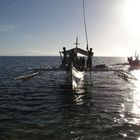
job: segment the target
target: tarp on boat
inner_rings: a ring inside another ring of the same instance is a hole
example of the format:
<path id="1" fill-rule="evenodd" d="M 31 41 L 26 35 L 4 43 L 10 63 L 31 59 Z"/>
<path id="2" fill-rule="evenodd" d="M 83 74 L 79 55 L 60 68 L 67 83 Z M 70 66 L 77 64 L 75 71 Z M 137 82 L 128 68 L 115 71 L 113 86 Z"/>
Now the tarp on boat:
<path id="1" fill-rule="evenodd" d="M 68 55 L 72 55 L 70 54 L 75 53 L 77 54 L 78 53 L 83 55 L 88 56 L 88 51 L 86 51 L 80 48 L 77 47 L 66 51 L 67 56 Z"/>

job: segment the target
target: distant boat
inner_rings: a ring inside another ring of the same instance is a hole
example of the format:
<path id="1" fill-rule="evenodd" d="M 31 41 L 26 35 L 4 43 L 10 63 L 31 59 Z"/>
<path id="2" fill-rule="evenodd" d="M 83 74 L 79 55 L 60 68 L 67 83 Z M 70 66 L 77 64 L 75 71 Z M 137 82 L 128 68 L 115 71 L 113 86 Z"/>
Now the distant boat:
<path id="1" fill-rule="evenodd" d="M 132 57 L 128 57 L 128 62 L 130 66 L 130 69 L 140 69 L 140 61 L 139 56 L 135 51 L 135 56 L 134 57 L 130 56 Z"/>
<path id="2" fill-rule="evenodd" d="M 91 70 L 92 64 L 91 65 L 92 61 L 92 58 L 93 54 L 92 49 L 88 50 L 89 49 L 85 50 L 84 50 L 80 48 L 78 48 L 79 43 L 78 42 L 78 38 L 76 38 L 76 47 L 69 50 L 65 50 L 67 49 L 64 47 L 62 52 L 60 52 L 61 59 L 62 61 L 62 65 L 61 63 L 60 68 L 65 69 L 63 70 L 67 70 L 65 71 L 69 73 L 68 74 L 71 86 L 72 86 L 72 89 L 75 89 L 81 87 L 83 83 L 85 71 L 87 70 Z"/>

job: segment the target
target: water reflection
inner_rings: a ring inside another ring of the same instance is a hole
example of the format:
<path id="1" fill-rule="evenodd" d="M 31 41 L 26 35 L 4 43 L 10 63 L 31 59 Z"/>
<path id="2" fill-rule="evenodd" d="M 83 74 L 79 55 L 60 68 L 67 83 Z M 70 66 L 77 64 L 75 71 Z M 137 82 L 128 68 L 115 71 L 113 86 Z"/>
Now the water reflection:
<path id="1" fill-rule="evenodd" d="M 67 93 L 69 93 L 71 99 L 71 103 L 72 102 L 76 105 L 80 105 L 84 104 L 85 89 L 85 87 L 83 81 L 82 82 L 81 86 L 77 88 L 76 87 L 73 91 L 72 89 L 72 85 L 71 85 L 69 80 L 70 80 L 67 76 L 68 75 L 64 75 L 67 77 L 62 78 L 64 79 L 60 85 L 60 89 L 63 90 L 60 92 L 63 92 L 65 96 L 69 94 Z"/>
<path id="2" fill-rule="evenodd" d="M 80 105 L 84 104 L 84 99 L 83 99 L 85 95 L 84 93 L 84 89 L 77 89 L 79 90 L 75 91 L 74 97 L 74 101 L 76 105 Z"/>

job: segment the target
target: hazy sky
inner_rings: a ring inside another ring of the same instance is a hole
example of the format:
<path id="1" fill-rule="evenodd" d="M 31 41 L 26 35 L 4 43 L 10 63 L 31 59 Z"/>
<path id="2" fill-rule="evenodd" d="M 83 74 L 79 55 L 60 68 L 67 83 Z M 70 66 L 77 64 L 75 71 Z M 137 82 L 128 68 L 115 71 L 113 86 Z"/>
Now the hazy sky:
<path id="1" fill-rule="evenodd" d="M 0 55 L 59 55 L 59 51 L 65 46 L 69 49 L 74 47 L 74 43 L 77 35 L 78 36 L 81 48 L 85 49 L 86 47 L 83 19 L 82 2 L 84 0 L 0 0 Z M 125 56 L 132 55 L 136 51 L 140 52 L 140 0 L 85 0 L 86 19 L 87 25 L 88 34 L 89 42 L 89 47 L 92 47 L 96 56 L 102 55 L 107 56 Z"/>

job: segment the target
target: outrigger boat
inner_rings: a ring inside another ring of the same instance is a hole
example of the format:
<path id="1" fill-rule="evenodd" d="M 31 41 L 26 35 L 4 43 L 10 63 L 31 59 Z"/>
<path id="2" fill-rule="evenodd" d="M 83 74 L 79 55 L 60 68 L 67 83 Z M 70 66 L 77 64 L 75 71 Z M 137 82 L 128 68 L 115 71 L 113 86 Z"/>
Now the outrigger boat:
<path id="1" fill-rule="evenodd" d="M 87 48 L 87 50 L 84 50 L 80 48 L 78 48 L 79 43 L 78 42 L 78 38 L 76 38 L 76 44 L 75 42 L 76 47 L 72 49 L 68 50 L 67 51 L 65 47 L 63 47 L 63 51 L 61 53 L 60 51 L 60 56 L 62 61 L 62 65 L 61 63 L 60 68 L 65 69 L 68 74 L 70 83 L 72 87 L 72 89 L 76 89 L 77 88 L 82 87 L 85 73 L 86 70 L 91 70 L 91 65 L 93 53 L 91 48 L 90 52 Z M 62 55 L 63 53 L 63 57 Z M 90 64 L 90 68 L 89 66 Z"/>
<path id="2" fill-rule="evenodd" d="M 93 53 L 91 49 L 89 50 L 84 50 L 78 47 L 79 43 L 78 42 L 78 37 L 76 40 L 76 47 L 69 50 L 66 50 L 65 46 L 63 49 L 64 50 L 60 52 L 60 57 L 62 61 L 62 63 L 57 67 L 53 67 L 49 66 L 41 68 L 29 68 L 26 70 L 17 75 L 14 79 L 17 80 L 28 80 L 34 77 L 35 76 L 42 74 L 43 72 L 50 71 L 66 71 L 67 77 L 68 75 L 69 82 L 72 88 L 72 90 L 75 90 L 80 88 L 83 86 L 84 76 L 87 71 L 91 72 L 108 72 L 113 71 L 115 75 L 125 80 L 125 81 L 129 81 L 129 79 L 137 80 L 132 74 L 126 71 L 118 69 L 113 69 L 111 66 L 111 68 L 105 65 L 94 65 L 96 66 L 92 67 L 92 61 Z M 92 84 L 92 77 L 91 79 L 90 78 Z M 91 74 L 90 72 L 90 76 L 91 78 Z"/>
<path id="3" fill-rule="evenodd" d="M 79 43 L 78 42 L 78 36 L 76 39 L 76 44 L 75 42 L 76 47 L 68 50 L 67 51 L 65 47 L 63 47 L 63 51 L 60 52 L 60 55 L 62 62 L 59 67 L 53 67 L 35 68 L 29 68 L 26 70 L 17 75 L 17 77 L 13 79 L 18 80 L 27 80 L 35 76 L 40 74 L 45 71 L 58 71 L 56 70 L 62 71 L 66 71 L 69 81 L 70 84 L 73 90 L 74 90 L 83 86 L 84 77 L 85 73 L 85 71 L 91 71 L 92 69 L 92 59 L 93 55 L 92 48 L 89 49 L 91 50 L 84 50 L 78 47 Z"/>
<path id="4" fill-rule="evenodd" d="M 94 67 L 92 67 L 92 60 L 93 54 L 92 49 L 91 47 L 89 51 L 88 48 L 88 39 L 87 32 L 85 15 L 84 0 L 83 1 L 83 9 L 84 23 L 85 29 L 86 41 L 87 45 L 86 50 L 84 50 L 78 47 L 79 43 L 78 42 L 78 36 L 76 39 L 76 44 L 75 42 L 76 47 L 67 51 L 65 47 L 63 47 L 63 51 L 60 52 L 62 63 L 59 67 L 53 67 L 35 68 L 29 68 L 16 76 L 15 80 L 26 80 L 31 78 L 42 73 L 42 72 L 49 71 L 65 70 L 68 74 L 69 80 L 72 87 L 72 89 L 76 89 L 82 86 L 83 84 L 84 76 L 86 71 L 104 72 L 111 71 L 115 72 L 116 75 L 127 81 L 128 79 L 132 79 L 136 80 L 136 78 L 130 73 L 123 70 L 117 70 L 110 68 L 105 65 L 98 65 Z M 139 66 L 140 68 L 140 61 L 137 56 L 135 60 L 133 60 L 130 58 L 132 57 L 128 58 L 129 64 L 131 66 Z M 91 72 L 90 74 L 90 79 L 91 78 Z M 91 84 L 92 83 L 92 79 L 89 80 L 91 80 Z M 79 55 L 81 56 L 78 56 Z"/>
<path id="5" fill-rule="evenodd" d="M 72 89 L 75 89 L 81 87 L 84 79 L 85 70 L 90 70 L 91 72 L 92 66 L 92 58 L 93 54 L 92 49 L 91 47 L 89 51 L 88 48 L 88 40 L 87 33 L 86 22 L 85 15 L 84 0 L 83 1 L 83 13 L 84 21 L 85 31 L 87 46 L 87 50 L 84 50 L 80 48 L 78 48 L 79 43 L 78 42 L 78 36 L 76 39 L 76 44 L 75 42 L 76 47 L 72 49 L 68 50 L 64 47 L 62 52 L 60 52 L 60 56 L 61 56 L 62 63 L 59 68 L 59 69 L 64 70 L 68 73 L 71 86 L 72 86 Z M 25 75 L 21 75 L 15 78 L 16 80 L 20 79 L 21 81 L 22 79 L 24 80 L 34 76 L 41 73 L 42 71 L 46 70 L 47 69 L 42 70 L 41 68 L 41 72 L 40 72 L 39 68 L 38 70 L 33 71 L 33 75 L 32 73 Z M 78 56 L 79 54 L 83 56 Z"/>

